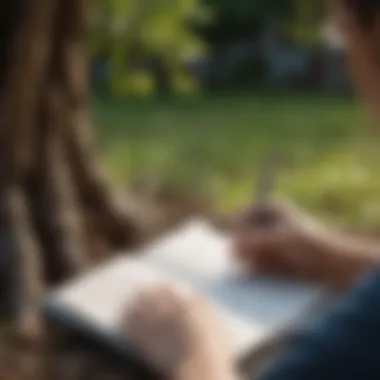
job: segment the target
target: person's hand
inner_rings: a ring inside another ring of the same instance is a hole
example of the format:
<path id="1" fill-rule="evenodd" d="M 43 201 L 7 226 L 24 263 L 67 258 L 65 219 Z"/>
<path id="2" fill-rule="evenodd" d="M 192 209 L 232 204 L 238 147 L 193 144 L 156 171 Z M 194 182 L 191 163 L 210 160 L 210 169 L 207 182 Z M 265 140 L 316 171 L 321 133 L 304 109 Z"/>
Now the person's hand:
<path id="1" fill-rule="evenodd" d="M 320 225 L 291 205 L 283 203 L 268 203 L 270 204 L 259 205 L 246 211 L 239 217 L 233 232 L 234 253 L 239 261 L 251 272 L 278 275 L 287 275 L 311 279 L 320 279 L 323 274 L 323 265 L 328 265 L 328 254 L 319 243 L 320 239 L 325 233 Z"/>
<path id="2" fill-rule="evenodd" d="M 220 371 L 230 365 L 232 357 L 230 350 L 231 343 L 226 329 L 214 311 L 212 307 L 206 300 L 192 293 L 163 284 L 140 291 L 133 302 L 128 308 L 129 312 L 123 316 L 122 324 L 124 329 L 135 346 L 156 369 L 167 375 L 177 377 L 178 372 L 187 371 L 186 367 L 190 365 L 208 367 L 203 370 L 209 373 L 204 376 L 211 376 L 210 372 L 216 369 Z"/>

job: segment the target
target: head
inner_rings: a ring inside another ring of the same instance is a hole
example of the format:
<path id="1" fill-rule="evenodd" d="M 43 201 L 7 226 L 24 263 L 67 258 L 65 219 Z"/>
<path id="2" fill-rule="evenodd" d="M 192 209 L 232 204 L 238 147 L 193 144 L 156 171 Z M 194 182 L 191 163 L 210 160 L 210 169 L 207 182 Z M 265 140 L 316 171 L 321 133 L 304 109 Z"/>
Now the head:
<path id="1" fill-rule="evenodd" d="M 359 24 L 364 28 L 371 28 L 378 19 L 380 12 L 380 2 L 377 0 L 343 0 L 343 6 L 347 7 L 348 11 L 353 13 L 356 17 Z"/>
<path id="2" fill-rule="evenodd" d="M 358 93 L 370 111 L 376 125 L 380 125 L 380 0 L 327 0 L 331 10 L 333 18 L 336 22 L 345 42 L 347 63 L 352 81 Z"/>

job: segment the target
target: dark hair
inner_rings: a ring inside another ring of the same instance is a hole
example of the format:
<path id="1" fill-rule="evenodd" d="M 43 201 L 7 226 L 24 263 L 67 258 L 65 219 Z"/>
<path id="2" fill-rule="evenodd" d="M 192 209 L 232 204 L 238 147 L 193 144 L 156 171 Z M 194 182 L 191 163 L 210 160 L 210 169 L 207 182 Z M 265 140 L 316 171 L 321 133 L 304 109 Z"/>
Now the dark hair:
<path id="1" fill-rule="evenodd" d="M 356 14 L 361 25 L 371 27 L 375 21 L 376 17 L 380 12 L 380 0 L 344 0 L 345 3 L 348 9 L 352 11 Z"/>

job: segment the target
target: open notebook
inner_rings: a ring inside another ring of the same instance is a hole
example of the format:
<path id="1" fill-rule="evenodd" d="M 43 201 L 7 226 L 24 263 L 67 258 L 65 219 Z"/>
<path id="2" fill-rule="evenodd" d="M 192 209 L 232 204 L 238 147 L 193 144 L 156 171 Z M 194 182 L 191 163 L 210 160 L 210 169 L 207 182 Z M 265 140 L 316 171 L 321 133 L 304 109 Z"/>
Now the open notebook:
<path id="1" fill-rule="evenodd" d="M 320 298 L 325 296 L 325 291 L 319 286 L 267 278 L 249 277 L 241 273 L 231 258 L 229 251 L 230 246 L 228 237 L 216 230 L 205 221 L 197 220 L 188 223 L 146 248 L 137 255 L 122 254 L 106 264 L 67 284 L 50 295 L 43 308 L 47 316 L 74 329 L 91 334 L 97 334 L 99 339 L 107 340 L 109 345 L 116 349 L 128 351 L 129 342 L 121 338 L 118 329 L 122 309 L 140 284 L 164 280 L 173 282 L 181 286 L 189 286 L 210 300 L 226 320 L 233 334 L 232 345 L 237 358 L 245 357 L 275 336 L 297 326 Z"/>

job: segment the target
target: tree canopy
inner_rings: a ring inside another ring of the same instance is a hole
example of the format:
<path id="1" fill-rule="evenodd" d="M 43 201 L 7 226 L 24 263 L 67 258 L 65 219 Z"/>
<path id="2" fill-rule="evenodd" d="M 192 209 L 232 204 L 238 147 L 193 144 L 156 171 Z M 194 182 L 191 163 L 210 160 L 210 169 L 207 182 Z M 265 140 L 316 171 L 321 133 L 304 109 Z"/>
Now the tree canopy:
<path id="1" fill-rule="evenodd" d="M 89 13 L 91 52 L 100 59 L 106 72 L 109 90 L 116 93 L 150 94 L 156 92 L 168 92 L 187 93 L 197 90 L 197 84 L 188 69 L 189 63 L 202 59 L 217 46 L 255 37 L 271 22 L 275 22 L 283 28 L 284 34 L 296 42 L 309 45 L 317 42 L 317 28 L 323 7 L 318 0 L 199 0 L 95 0 Z"/>
<path id="2" fill-rule="evenodd" d="M 89 20 L 91 28 L 90 36 L 92 52 L 106 58 L 108 68 L 110 76 L 110 90 L 120 93 L 131 92 L 141 94 L 151 93 L 158 90 L 182 92 L 192 91 L 196 89 L 196 84 L 187 72 L 185 63 L 191 60 L 198 59 L 206 53 L 207 47 L 203 40 L 194 33 L 189 26 L 191 21 L 202 23 L 206 22 L 211 16 L 206 7 L 193 0 L 99 0 L 93 3 Z"/>

